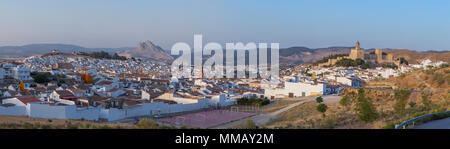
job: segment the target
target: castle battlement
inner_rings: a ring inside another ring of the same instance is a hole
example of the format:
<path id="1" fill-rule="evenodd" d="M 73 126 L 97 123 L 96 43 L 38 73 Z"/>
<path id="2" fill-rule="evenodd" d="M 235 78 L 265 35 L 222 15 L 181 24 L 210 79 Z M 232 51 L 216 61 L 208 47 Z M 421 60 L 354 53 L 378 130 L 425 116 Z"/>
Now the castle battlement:
<path id="1" fill-rule="evenodd" d="M 339 57 L 335 59 L 329 59 L 328 62 L 327 62 L 320 64 L 319 63 L 319 67 L 324 66 L 334 65 L 336 62 L 344 58 L 349 59 L 355 60 L 358 59 L 364 60 L 367 63 L 377 64 L 388 63 L 395 63 L 394 58 L 395 57 L 391 54 L 384 53 L 381 49 L 375 49 L 375 51 L 374 52 L 366 53 L 364 49 L 360 47 L 360 43 L 361 42 L 357 41 L 354 48 L 351 49 L 349 56 L 343 57 Z"/>

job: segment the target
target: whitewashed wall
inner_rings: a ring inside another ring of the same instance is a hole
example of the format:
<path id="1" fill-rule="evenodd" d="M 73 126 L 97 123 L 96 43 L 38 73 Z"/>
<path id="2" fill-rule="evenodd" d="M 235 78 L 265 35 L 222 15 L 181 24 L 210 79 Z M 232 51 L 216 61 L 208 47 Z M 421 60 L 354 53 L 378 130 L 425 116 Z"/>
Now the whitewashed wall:
<path id="1" fill-rule="evenodd" d="M 87 107 L 82 108 L 78 108 L 75 106 L 68 106 L 66 110 L 66 115 L 67 119 L 81 119 L 97 121 L 99 118 L 101 107 L 91 107 L 87 108 Z"/>
<path id="2" fill-rule="evenodd" d="M 29 104 L 30 111 L 29 116 L 35 118 L 49 118 L 62 119 L 66 119 L 66 110 L 68 106 L 51 106 L 47 104 Z"/>
<path id="3" fill-rule="evenodd" d="M 27 115 L 26 111 L 26 107 L 24 106 L 16 106 L 6 107 L 0 106 L 0 115 L 4 115 L 21 116 L 25 116 Z"/>
<path id="4" fill-rule="evenodd" d="M 29 104 L 29 116 L 35 118 L 45 118 L 66 119 L 77 119 L 94 120 L 98 120 L 100 113 L 100 108 L 78 108 L 74 105 L 66 106 L 51 106 L 47 104 Z"/>
<path id="5" fill-rule="evenodd" d="M 161 102 L 157 102 L 149 103 L 129 108 L 122 109 L 112 108 L 108 109 L 104 109 L 101 107 L 78 108 L 74 105 L 62 106 L 52 106 L 48 104 L 29 104 L 26 106 L 22 106 L 0 107 L 0 115 L 27 116 L 35 118 L 44 118 L 67 119 L 79 119 L 92 120 L 96 121 L 100 118 L 106 119 L 109 121 L 113 121 L 126 118 L 141 116 L 183 112 L 199 110 L 210 106 L 208 99 L 201 99 L 196 101 L 198 103 L 180 104 L 169 104 Z M 222 101 L 221 106 L 226 106 L 235 103 L 231 99 L 226 101 Z"/>
<path id="6" fill-rule="evenodd" d="M 208 106 L 208 101 L 205 99 L 201 100 L 197 100 L 199 101 L 197 103 L 185 104 L 168 104 L 161 102 L 157 102 L 149 103 L 138 106 L 132 107 L 133 108 L 120 109 L 114 108 L 106 109 L 102 109 L 100 112 L 100 118 L 104 118 L 108 120 L 109 121 L 113 121 L 121 119 L 140 116 L 151 115 L 163 114 L 170 113 L 176 113 L 181 112 L 192 111 L 201 109 L 209 107 Z"/>

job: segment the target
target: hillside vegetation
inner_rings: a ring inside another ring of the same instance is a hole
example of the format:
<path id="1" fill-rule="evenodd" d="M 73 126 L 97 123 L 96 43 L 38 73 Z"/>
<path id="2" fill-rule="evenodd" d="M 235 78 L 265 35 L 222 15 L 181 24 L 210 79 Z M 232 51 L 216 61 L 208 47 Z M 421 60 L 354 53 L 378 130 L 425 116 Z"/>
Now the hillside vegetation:
<path id="1" fill-rule="evenodd" d="M 313 102 L 309 102 L 298 106 L 280 114 L 276 118 L 271 120 L 265 127 L 272 128 L 333 128 L 337 129 L 346 128 L 369 128 L 374 129 L 391 128 L 405 120 L 425 114 L 450 110 L 450 93 L 448 92 L 450 83 L 448 79 L 450 74 L 448 66 L 445 68 L 437 68 L 426 70 L 419 70 L 394 78 L 376 81 L 378 86 L 375 86 L 376 83 L 369 82 L 369 87 L 379 87 L 383 82 L 386 88 L 382 89 L 356 88 L 348 88 L 344 90 L 341 101 L 337 104 L 328 105 L 326 111 L 322 114 L 318 109 L 319 103 Z M 388 89 L 389 85 L 393 85 L 395 89 Z M 417 80 L 416 76 L 423 80 L 423 82 Z"/>
<path id="2" fill-rule="evenodd" d="M 442 68 L 430 68 L 426 70 L 418 70 L 411 72 L 407 74 L 404 74 L 398 77 L 381 80 L 371 81 L 366 84 L 365 87 L 373 88 L 382 87 L 396 89 L 424 90 L 450 90 L 450 69 L 447 65 Z"/>

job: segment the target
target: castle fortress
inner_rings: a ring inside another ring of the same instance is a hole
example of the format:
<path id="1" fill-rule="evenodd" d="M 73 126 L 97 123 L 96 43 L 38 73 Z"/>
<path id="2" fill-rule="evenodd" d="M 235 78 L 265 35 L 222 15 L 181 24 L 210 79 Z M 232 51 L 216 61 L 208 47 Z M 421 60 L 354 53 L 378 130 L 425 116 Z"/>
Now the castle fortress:
<path id="1" fill-rule="evenodd" d="M 390 63 L 395 63 L 393 55 L 391 54 L 384 53 L 382 50 L 378 49 L 377 49 L 374 51 L 366 53 L 364 49 L 360 48 L 360 44 L 359 41 L 357 41 L 355 47 L 356 48 L 351 49 L 349 56 L 339 57 L 335 59 L 328 59 L 328 62 L 326 62 L 318 65 L 321 67 L 322 66 L 326 66 L 333 65 L 338 61 L 344 59 L 350 59 L 354 60 L 359 59 L 363 60 L 367 63 L 375 64 Z"/>

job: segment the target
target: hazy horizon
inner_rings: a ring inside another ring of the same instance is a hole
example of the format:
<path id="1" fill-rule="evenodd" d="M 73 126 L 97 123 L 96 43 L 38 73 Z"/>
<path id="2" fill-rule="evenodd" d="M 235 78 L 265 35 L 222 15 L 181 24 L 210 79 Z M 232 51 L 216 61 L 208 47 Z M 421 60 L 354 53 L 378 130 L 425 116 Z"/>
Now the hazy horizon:
<path id="1" fill-rule="evenodd" d="M 149 40 L 167 50 L 176 42 L 187 42 L 192 46 L 193 34 L 203 34 L 203 44 L 210 42 L 217 42 L 223 45 L 228 42 L 279 42 L 281 48 L 300 46 L 311 48 L 323 48 L 335 46 L 351 47 L 359 39 L 362 48 L 387 48 L 398 49 L 446 51 L 450 51 L 450 18 L 448 20 L 450 1 L 444 0 L 429 1 L 409 0 L 390 1 L 386 0 L 370 1 L 348 0 L 336 1 L 330 0 L 292 1 L 288 0 L 275 3 L 267 0 L 251 0 L 247 1 L 227 0 L 219 0 L 215 1 L 201 0 L 186 1 L 180 0 L 158 0 L 150 1 L 136 0 L 132 1 L 104 0 L 91 1 L 87 0 L 75 1 L 40 0 L 29 0 L 19 1 L 5 0 L 0 3 L 0 17 L 3 21 L 0 25 L 0 46 L 18 46 L 30 44 L 52 43 L 76 45 L 88 48 L 111 48 L 136 47 L 138 42 Z"/>

